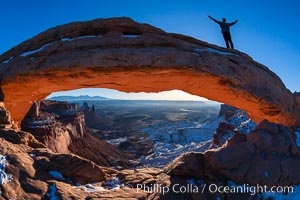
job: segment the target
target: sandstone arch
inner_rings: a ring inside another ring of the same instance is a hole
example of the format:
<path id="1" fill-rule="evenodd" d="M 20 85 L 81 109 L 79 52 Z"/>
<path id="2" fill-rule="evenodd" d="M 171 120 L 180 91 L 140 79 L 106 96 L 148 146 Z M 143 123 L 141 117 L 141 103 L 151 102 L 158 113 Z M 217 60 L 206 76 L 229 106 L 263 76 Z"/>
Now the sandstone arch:
<path id="1" fill-rule="evenodd" d="M 146 24 L 140 24 L 128 18 L 112 18 L 110 19 L 97 19 L 92 21 L 72 23 L 52 28 L 24 42 L 1 55 L 0 59 L 1 65 L 1 75 L 2 79 L 1 86 L 6 107 L 11 113 L 16 122 L 20 122 L 30 107 L 32 101 L 43 99 L 52 92 L 88 87 L 103 88 L 110 88 L 128 92 L 157 92 L 166 90 L 177 89 L 235 106 L 248 112 L 251 118 L 258 122 L 264 119 L 289 126 L 299 124 L 300 119 L 299 102 L 284 85 L 280 79 L 266 67 L 254 61 L 247 55 L 237 51 L 222 48 L 182 35 L 167 33 L 159 29 Z"/>

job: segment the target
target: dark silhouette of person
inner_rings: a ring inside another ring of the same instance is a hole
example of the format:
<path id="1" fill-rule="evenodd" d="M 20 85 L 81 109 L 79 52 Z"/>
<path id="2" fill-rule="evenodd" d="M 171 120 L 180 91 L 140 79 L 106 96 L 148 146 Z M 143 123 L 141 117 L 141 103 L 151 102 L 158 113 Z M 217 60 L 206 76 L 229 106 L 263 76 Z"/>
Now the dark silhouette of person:
<path id="1" fill-rule="evenodd" d="M 224 41 L 225 39 L 226 47 L 229 48 L 234 49 L 234 47 L 231 37 L 230 30 L 230 26 L 231 26 L 237 23 L 238 21 L 239 20 L 235 20 L 235 21 L 231 23 L 227 23 L 225 18 L 222 18 L 222 21 L 219 21 L 210 16 L 208 16 L 208 17 L 219 25 L 221 29 L 221 31 L 223 35 Z"/>

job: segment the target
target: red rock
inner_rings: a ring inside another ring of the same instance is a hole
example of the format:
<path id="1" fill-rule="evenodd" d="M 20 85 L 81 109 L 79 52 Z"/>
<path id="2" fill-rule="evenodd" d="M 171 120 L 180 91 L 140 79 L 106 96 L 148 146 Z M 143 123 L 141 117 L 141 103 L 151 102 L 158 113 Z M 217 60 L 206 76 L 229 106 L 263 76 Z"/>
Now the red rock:
<path id="1" fill-rule="evenodd" d="M 299 102 L 290 91 L 286 89 L 280 78 L 266 67 L 252 60 L 249 56 L 235 50 L 230 50 L 219 47 L 185 36 L 177 34 L 170 34 L 146 24 L 140 24 L 128 18 L 112 18 L 110 19 L 98 19 L 91 21 L 70 23 L 50 29 L 26 41 L 6 52 L 0 56 L 2 75 L 1 87 L 3 92 L 6 107 L 11 113 L 16 123 L 20 122 L 28 111 L 33 101 L 43 99 L 52 92 L 75 89 L 86 87 L 104 87 L 126 92 L 158 92 L 167 90 L 178 89 L 213 100 L 236 106 L 249 113 L 251 118 L 257 122 L 267 119 L 272 122 L 281 123 L 288 126 L 299 124 L 300 120 Z M 47 44 L 41 51 L 29 54 L 29 51 L 38 49 Z M 91 38 L 77 38 L 88 35 L 100 36 Z M 14 58 L 7 63 L 3 62 L 11 57 Z M 69 41 L 61 40 L 65 38 L 74 38 Z M 14 89 L 23 87 L 21 91 Z M 27 52 L 26 56 L 21 55 Z"/>
<path id="2" fill-rule="evenodd" d="M 123 170 L 117 175 L 120 180 L 125 183 L 131 187 L 136 188 L 138 184 L 144 184 L 148 186 L 154 186 L 152 185 L 156 183 L 156 179 L 157 175 L 162 171 L 160 169 L 152 168 L 142 168 L 144 169 L 127 170 Z"/>
<path id="3" fill-rule="evenodd" d="M 247 135 L 247 140 L 253 143 L 260 151 L 271 152 L 275 152 L 280 154 L 284 154 L 288 152 L 292 153 L 293 154 L 297 154 L 299 151 L 292 136 L 293 136 L 293 131 L 287 127 L 285 127 L 281 125 L 270 123 L 266 120 L 261 123 L 251 132 Z"/>
<path id="4" fill-rule="evenodd" d="M 164 172 L 164 173 L 169 174 L 175 175 L 176 176 L 180 176 L 188 178 L 194 178 L 199 179 L 204 177 L 204 154 L 200 153 L 189 152 L 182 155 L 175 159 L 169 164 L 165 167 Z"/>
<path id="5" fill-rule="evenodd" d="M 248 134 L 246 139 L 234 139 L 239 135 L 235 135 L 231 140 L 235 140 L 235 142 L 228 141 L 224 146 L 215 150 L 209 150 L 204 153 L 205 161 L 205 166 L 214 170 L 231 180 L 236 182 L 253 184 L 280 185 L 291 185 L 300 183 L 300 175 L 298 172 L 290 170 L 295 166 L 299 166 L 300 162 L 299 151 L 292 136 L 293 134 L 292 130 L 279 124 L 271 123 L 265 120 L 252 131 Z"/>
<path id="6" fill-rule="evenodd" d="M 102 140 L 89 134 L 86 126 L 84 113 L 79 110 L 78 105 L 65 102 L 45 101 L 36 101 L 33 105 L 21 124 L 22 129 L 31 133 L 42 143 L 54 152 L 66 154 L 70 152 L 90 160 L 101 166 L 122 166 L 120 167 L 130 166 L 130 164 L 117 149 L 117 148 Z"/>
<path id="7" fill-rule="evenodd" d="M 225 116 L 225 120 L 227 121 L 228 120 L 234 115 L 234 111 L 235 111 L 238 109 L 236 108 L 235 107 L 224 104 L 221 104 L 220 110 L 219 112 L 219 116 Z"/>

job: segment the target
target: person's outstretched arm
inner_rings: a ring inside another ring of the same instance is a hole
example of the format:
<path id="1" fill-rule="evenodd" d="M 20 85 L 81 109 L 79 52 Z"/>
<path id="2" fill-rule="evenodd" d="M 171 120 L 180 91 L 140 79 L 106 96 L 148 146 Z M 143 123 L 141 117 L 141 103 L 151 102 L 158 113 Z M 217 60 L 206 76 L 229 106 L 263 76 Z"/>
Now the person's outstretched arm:
<path id="1" fill-rule="evenodd" d="M 209 18 L 215 22 L 219 24 L 219 21 L 210 16 L 207 17 Z"/>
<path id="2" fill-rule="evenodd" d="M 237 23 L 239 21 L 237 20 L 233 21 L 235 22 L 230 23 L 230 27 L 231 26 Z"/>

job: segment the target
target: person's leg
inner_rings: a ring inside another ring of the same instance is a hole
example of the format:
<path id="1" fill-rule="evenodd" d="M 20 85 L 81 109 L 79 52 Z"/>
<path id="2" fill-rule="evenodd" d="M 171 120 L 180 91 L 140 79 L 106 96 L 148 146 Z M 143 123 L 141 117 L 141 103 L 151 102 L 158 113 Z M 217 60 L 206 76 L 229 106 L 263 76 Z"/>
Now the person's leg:
<path id="1" fill-rule="evenodd" d="M 228 40 L 231 46 L 231 49 L 234 49 L 234 46 L 231 38 L 231 34 L 229 32 L 228 35 Z"/>
<path id="2" fill-rule="evenodd" d="M 229 48 L 230 48 L 228 39 L 228 35 L 225 31 L 223 34 L 224 41 L 225 39 L 226 47 Z"/>

